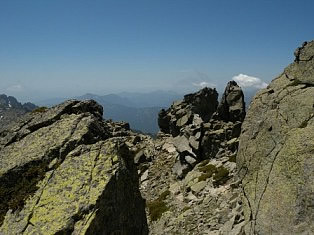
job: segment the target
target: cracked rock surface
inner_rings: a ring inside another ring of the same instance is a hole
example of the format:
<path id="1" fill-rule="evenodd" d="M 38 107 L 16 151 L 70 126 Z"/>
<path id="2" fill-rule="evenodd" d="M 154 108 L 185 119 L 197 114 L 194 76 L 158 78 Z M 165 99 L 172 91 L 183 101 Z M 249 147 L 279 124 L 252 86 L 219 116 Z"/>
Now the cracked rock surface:
<path id="1" fill-rule="evenodd" d="M 133 163 L 133 154 L 129 150 L 127 143 L 133 143 L 135 138 L 127 129 L 129 125 L 102 121 L 102 107 L 93 101 L 81 101 L 71 100 L 52 108 L 36 113 L 29 113 L 21 120 L 0 133 L 0 234 L 135 234 L 148 234 L 145 212 L 145 204 L 140 194 L 136 169 Z"/>
<path id="2" fill-rule="evenodd" d="M 247 223 L 245 230 L 247 234 L 313 234 L 314 226 L 314 129 L 314 40 L 303 44 L 295 53 L 295 61 L 287 67 L 281 75 L 272 81 L 268 87 L 262 90 L 256 95 L 251 104 L 242 127 L 237 160 L 239 175 L 242 180 L 242 191 L 245 215 Z"/>

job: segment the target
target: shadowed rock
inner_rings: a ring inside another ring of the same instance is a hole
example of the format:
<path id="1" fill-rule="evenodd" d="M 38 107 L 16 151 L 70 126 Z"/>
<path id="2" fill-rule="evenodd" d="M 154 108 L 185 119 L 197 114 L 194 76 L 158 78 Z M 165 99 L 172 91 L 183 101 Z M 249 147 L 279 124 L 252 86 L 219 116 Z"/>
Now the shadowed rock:
<path id="1" fill-rule="evenodd" d="M 128 127 L 123 124 L 102 121 L 102 107 L 93 101 L 81 101 L 71 100 L 52 108 L 28 114 L 17 123 L 1 133 L 0 144 L 0 234 L 118 234 L 148 234 L 144 202 L 139 192 L 137 172 L 133 163 L 133 153 L 128 150 L 126 143 L 133 142 L 134 136 L 122 127 Z"/>
<path id="2" fill-rule="evenodd" d="M 227 122 L 229 121 L 234 122 L 238 121 L 243 122 L 245 115 L 245 110 L 244 95 L 241 88 L 239 87 L 235 81 L 229 81 L 226 87 L 220 103 L 217 109 L 217 110 L 216 114 L 214 118 L 218 120 L 222 120 Z"/>

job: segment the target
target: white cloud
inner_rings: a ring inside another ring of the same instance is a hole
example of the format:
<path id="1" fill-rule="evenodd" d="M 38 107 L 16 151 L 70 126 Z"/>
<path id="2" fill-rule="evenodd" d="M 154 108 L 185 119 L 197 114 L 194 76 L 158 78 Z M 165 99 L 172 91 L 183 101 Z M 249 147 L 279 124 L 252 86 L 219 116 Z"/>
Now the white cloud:
<path id="1" fill-rule="evenodd" d="M 179 74 L 180 78 L 174 85 L 174 89 L 180 90 L 180 92 L 186 92 L 184 93 L 191 92 L 201 89 L 205 87 L 211 87 L 213 88 L 217 86 L 212 81 L 212 80 L 207 73 L 202 72 L 191 69 L 187 69 L 185 70 L 177 71 L 181 74 Z"/>
<path id="2" fill-rule="evenodd" d="M 19 92 L 24 90 L 23 86 L 19 84 L 15 84 L 17 85 L 13 85 L 5 89 L 8 91 L 11 92 Z"/>
<path id="3" fill-rule="evenodd" d="M 205 87 L 215 87 L 215 85 L 211 83 L 204 81 L 200 82 L 195 83 L 197 82 L 192 82 L 192 85 L 198 87 L 204 88 Z"/>
<path id="4" fill-rule="evenodd" d="M 239 75 L 233 77 L 233 80 L 237 82 L 239 86 L 241 86 L 243 88 L 252 88 L 261 89 L 267 87 L 268 84 L 263 81 L 259 78 L 243 74 L 239 74 Z"/>

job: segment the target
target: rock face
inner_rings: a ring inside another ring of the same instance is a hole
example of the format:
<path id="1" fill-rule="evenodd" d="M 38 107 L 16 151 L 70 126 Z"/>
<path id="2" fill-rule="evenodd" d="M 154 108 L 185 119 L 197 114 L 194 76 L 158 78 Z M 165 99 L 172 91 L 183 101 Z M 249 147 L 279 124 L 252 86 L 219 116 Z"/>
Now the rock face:
<path id="1" fill-rule="evenodd" d="M 216 112 L 215 119 L 220 120 L 226 121 L 227 122 L 229 121 L 234 122 L 239 121 L 243 122 L 245 115 L 245 109 L 244 96 L 242 91 L 235 81 L 230 81 L 227 85 L 227 86 L 221 100 Z"/>
<path id="2" fill-rule="evenodd" d="M 185 95 L 183 101 L 179 101 L 174 103 L 167 111 L 162 109 L 159 114 L 158 122 L 161 132 L 172 134 L 174 136 L 180 135 L 180 130 L 182 127 L 193 123 L 193 116 L 198 115 L 202 120 L 207 121 L 211 118 L 212 114 L 216 111 L 218 103 L 217 99 L 218 95 L 217 90 L 209 88 L 205 88 L 194 94 Z"/>
<path id="3" fill-rule="evenodd" d="M 194 94 L 190 94 L 185 96 L 183 101 L 175 102 L 167 111 L 162 110 L 159 115 L 159 119 L 160 129 L 166 133 L 171 134 L 174 138 L 174 144 L 179 154 L 173 169 L 180 179 L 199 162 L 206 159 L 215 158 L 221 156 L 231 156 L 236 154 L 239 134 L 241 129 L 241 125 L 245 115 L 245 108 L 243 92 L 236 82 L 232 81 L 228 83 L 219 105 L 217 100 L 218 94 L 215 89 L 205 88 Z"/>
<path id="4" fill-rule="evenodd" d="M 146 209 L 149 226 L 150 234 L 242 234 L 244 223 L 241 204 L 239 184 L 235 181 L 236 167 L 235 158 L 237 153 L 238 139 L 241 130 L 241 126 L 245 113 L 242 91 L 235 82 L 229 82 L 219 105 L 217 99 L 218 95 L 215 89 L 206 88 L 194 94 L 186 95 L 182 101 L 175 102 L 168 110 L 162 110 L 159 115 L 159 122 L 162 133 L 159 133 L 157 140 L 153 141 L 146 139 L 143 144 L 143 150 L 147 154 L 140 154 L 142 160 L 138 162 L 141 182 L 140 186 L 142 194 L 146 201 Z"/>
<path id="5" fill-rule="evenodd" d="M 243 194 L 243 199 L 247 224 L 245 229 L 247 234 L 313 234 L 314 228 L 314 121 L 314 40 L 303 45 L 295 51 L 295 61 L 287 67 L 281 75 L 272 81 L 268 87 L 257 94 L 251 104 L 242 127 L 242 131 L 237 162 L 240 176 L 242 180 Z"/>
<path id="6" fill-rule="evenodd" d="M 7 125 L 16 120 L 20 117 L 26 113 L 31 111 L 37 108 L 37 106 L 31 103 L 28 103 L 22 104 L 16 100 L 16 98 L 2 94 L 1 96 L 0 94 L 0 131 L 7 126 Z"/>
<path id="7" fill-rule="evenodd" d="M 145 212 L 145 205 L 139 191 L 137 172 L 133 162 L 134 153 L 129 150 L 136 141 L 136 137 L 127 129 L 128 125 L 121 123 L 103 122 L 102 117 L 102 107 L 93 101 L 78 101 L 72 100 L 50 109 L 44 109 L 39 112 L 30 113 L 9 129 L 0 133 L 0 199 L 0 234 L 148 234 Z"/>

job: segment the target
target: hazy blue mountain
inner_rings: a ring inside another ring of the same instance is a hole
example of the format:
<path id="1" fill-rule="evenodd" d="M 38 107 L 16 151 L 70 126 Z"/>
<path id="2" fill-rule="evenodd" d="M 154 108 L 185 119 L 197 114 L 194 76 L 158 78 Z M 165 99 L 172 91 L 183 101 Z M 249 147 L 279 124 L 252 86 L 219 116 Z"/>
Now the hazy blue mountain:
<path id="1" fill-rule="evenodd" d="M 61 103 L 71 98 L 64 98 L 56 97 L 58 98 L 53 98 L 47 99 L 40 101 L 34 102 L 39 106 L 45 106 L 50 107 Z"/>
<path id="2" fill-rule="evenodd" d="M 157 121 L 158 119 L 158 114 L 162 107 L 151 107 L 139 108 L 129 107 L 121 105 L 114 105 L 102 104 L 104 108 L 104 118 L 108 119 L 109 118 L 118 121 L 127 121 L 130 125 L 131 129 L 139 130 L 145 133 L 158 133 L 159 129 Z"/>
<path id="3" fill-rule="evenodd" d="M 117 94 L 110 94 L 101 96 L 93 94 L 86 94 L 82 96 L 75 98 L 80 99 L 94 99 L 104 107 L 104 118 L 108 119 L 112 119 L 116 121 L 124 121 L 129 122 L 132 129 L 139 130 L 146 133 L 157 133 L 159 129 L 157 121 L 159 112 L 163 107 L 168 107 L 176 100 L 182 99 L 183 95 L 180 95 L 174 92 L 166 91 L 155 91 L 153 92 L 143 93 L 125 92 Z"/>
<path id="4" fill-rule="evenodd" d="M 157 90 L 159 91 L 155 91 L 146 93 L 126 92 L 119 93 L 118 95 L 127 99 L 133 103 L 135 107 L 152 107 L 156 106 L 163 107 L 167 107 L 171 105 L 174 101 L 179 100 L 183 98 L 183 94 L 179 94 L 175 92 L 169 91 L 165 91 Z"/>
<path id="5" fill-rule="evenodd" d="M 2 130 L 8 125 L 12 122 L 16 120 L 20 117 L 26 113 L 31 111 L 37 108 L 37 106 L 30 102 L 22 104 L 16 98 L 12 96 L 8 96 L 4 94 L 0 94 L 0 131 Z"/>
<path id="6" fill-rule="evenodd" d="M 133 102 L 126 98 L 120 96 L 116 94 L 112 94 L 104 95 L 102 96 L 89 93 L 85 94 L 85 95 L 77 97 L 75 98 L 82 99 L 93 99 L 99 102 L 100 103 L 104 103 L 121 105 L 131 107 L 135 107 L 135 105 Z"/>
<path id="7" fill-rule="evenodd" d="M 84 95 L 71 98 L 82 100 L 88 99 L 92 99 L 96 101 L 104 107 L 104 119 L 111 119 L 115 121 L 125 121 L 129 123 L 132 129 L 138 130 L 147 133 L 156 133 L 160 130 L 157 123 L 158 113 L 163 107 L 169 107 L 173 101 L 181 98 L 178 94 L 171 92 L 156 91 L 151 93 L 135 93 L 127 92 L 116 94 L 99 95 L 88 93 Z M 70 98 L 53 98 L 36 103 L 41 106 L 52 106 L 60 103 Z"/>
<path id="8" fill-rule="evenodd" d="M 163 108 L 168 108 L 174 101 L 182 99 L 183 95 L 170 91 L 156 91 L 152 92 L 142 93 L 136 92 L 124 92 L 116 94 L 99 95 L 88 93 L 78 97 L 72 97 L 79 100 L 90 99 L 95 100 L 104 107 L 104 119 L 111 119 L 115 121 L 125 121 L 129 123 L 132 129 L 139 130 L 146 133 L 157 133 L 159 129 L 157 122 L 158 112 Z M 50 106 L 58 104 L 69 98 L 54 98 L 37 103 L 42 106 Z M 257 90 L 248 89 L 244 90 L 245 96 L 245 100 L 247 107 Z"/>
<path id="9" fill-rule="evenodd" d="M 111 119 L 115 121 L 125 121 L 129 123 L 132 129 L 139 130 L 145 133 L 157 133 L 159 129 L 157 122 L 158 113 L 163 107 L 134 107 L 134 104 L 126 98 L 113 94 L 101 96 L 92 94 L 86 94 L 79 97 L 74 97 L 80 100 L 88 99 L 92 99 L 96 101 L 103 106 L 104 110 L 104 115 L 103 115 L 105 119 Z"/>

